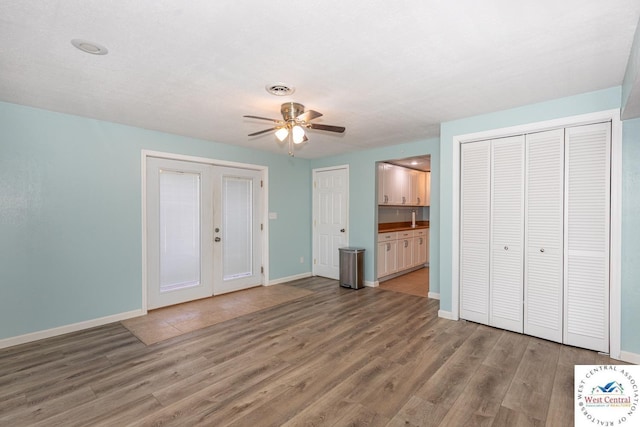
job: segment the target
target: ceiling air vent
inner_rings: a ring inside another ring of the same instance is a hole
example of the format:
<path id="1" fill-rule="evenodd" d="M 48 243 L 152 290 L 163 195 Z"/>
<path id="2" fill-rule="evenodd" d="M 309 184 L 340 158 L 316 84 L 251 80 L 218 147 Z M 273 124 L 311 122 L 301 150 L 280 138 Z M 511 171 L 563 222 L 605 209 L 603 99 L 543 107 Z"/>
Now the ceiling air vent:
<path id="1" fill-rule="evenodd" d="M 265 87 L 267 91 L 268 92 L 273 95 L 280 96 L 284 96 L 293 94 L 295 90 L 296 89 L 292 87 L 285 84 L 280 83 L 276 83 L 274 84 L 270 84 Z"/>

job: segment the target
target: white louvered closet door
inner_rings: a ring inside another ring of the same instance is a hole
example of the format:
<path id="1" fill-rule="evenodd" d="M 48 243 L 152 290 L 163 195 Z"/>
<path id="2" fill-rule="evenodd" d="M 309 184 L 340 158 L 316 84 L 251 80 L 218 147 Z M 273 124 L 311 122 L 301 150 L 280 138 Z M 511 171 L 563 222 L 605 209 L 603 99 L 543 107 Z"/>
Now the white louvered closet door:
<path id="1" fill-rule="evenodd" d="M 564 129 L 555 130 L 526 135 L 525 210 L 525 260 L 524 283 L 524 333 L 562 343 L 563 333 L 563 254 L 564 140 Z"/>
<path id="2" fill-rule="evenodd" d="M 523 248 L 524 232 L 523 228 L 524 214 L 524 135 L 493 140 L 491 151 L 491 245 L 490 268 L 490 312 L 489 325 L 521 333 L 523 332 Z"/>
<path id="3" fill-rule="evenodd" d="M 566 183 L 565 200 L 565 217 L 567 225 L 565 232 L 565 246 L 564 343 L 603 352 L 609 352 L 609 249 L 610 213 L 610 122 L 566 129 L 565 179 Z"/>
<path id="4" fill-rule="evenodd" d="M 461 214 L 460 233 L 461 238 L 460 271 L 460 317 L 469 320 L 481 323 L 488 324 L 489 316 L 489 249 L 490 227 L 490 140 L 461 145 L 461 191 L 460 210 Z"/>

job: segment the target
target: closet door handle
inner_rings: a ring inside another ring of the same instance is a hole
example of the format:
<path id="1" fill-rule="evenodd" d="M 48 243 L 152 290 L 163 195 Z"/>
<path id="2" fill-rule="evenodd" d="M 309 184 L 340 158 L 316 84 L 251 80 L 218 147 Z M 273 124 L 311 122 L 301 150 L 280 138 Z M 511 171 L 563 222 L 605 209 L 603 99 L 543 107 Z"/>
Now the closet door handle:
<path id="1" fill-rule="evenodd" d="M 544 248 L 541 248 L 540 251 L 542 253 L 546 252 L 545 251 Z"/>
<path id="2" fill-rule="evenodd" d="M 508 246 L 504 246 L 504 250 L 508 250 L 510 248 Z"/>

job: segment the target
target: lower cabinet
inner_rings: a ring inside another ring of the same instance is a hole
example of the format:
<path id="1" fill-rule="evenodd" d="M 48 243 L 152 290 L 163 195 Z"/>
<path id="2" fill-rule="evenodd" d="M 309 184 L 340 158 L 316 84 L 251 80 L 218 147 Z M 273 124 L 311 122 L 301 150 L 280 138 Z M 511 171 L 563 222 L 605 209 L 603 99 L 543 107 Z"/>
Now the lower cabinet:
<path id="1" fill-rule="evenodd" d="M 380 278 L 411 269 L 415 267 L 425 265 L 428 261 L 428 233 L 429 229 L 419 229 L 398 232 L 378 233 L 377 264 L 378 278 Z"/>

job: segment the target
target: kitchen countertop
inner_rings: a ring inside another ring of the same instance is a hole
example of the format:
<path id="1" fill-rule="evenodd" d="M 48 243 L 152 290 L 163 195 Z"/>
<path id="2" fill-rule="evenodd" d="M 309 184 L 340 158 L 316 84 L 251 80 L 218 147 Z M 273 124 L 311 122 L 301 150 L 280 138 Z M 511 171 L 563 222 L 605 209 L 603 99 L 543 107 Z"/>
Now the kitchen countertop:
<path id="1" fill-rule="evenodd" d="M 419 229 L 429 228 L 429 221 L 416 221 L 416 226 L 414 227 L 411 226 L 411 221 L 407 222 L 403 222 L 387 223 L 378 224 L 378 233 L 393 232 Z"/>

